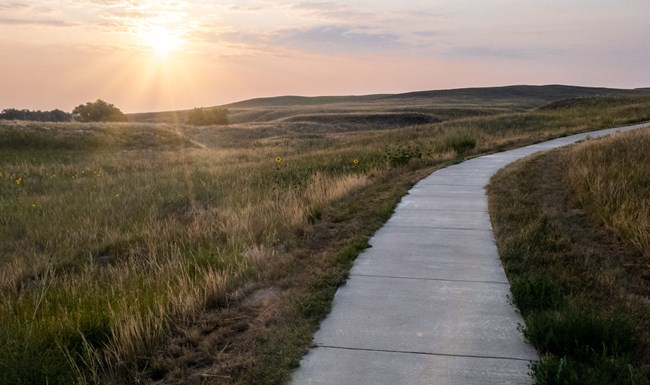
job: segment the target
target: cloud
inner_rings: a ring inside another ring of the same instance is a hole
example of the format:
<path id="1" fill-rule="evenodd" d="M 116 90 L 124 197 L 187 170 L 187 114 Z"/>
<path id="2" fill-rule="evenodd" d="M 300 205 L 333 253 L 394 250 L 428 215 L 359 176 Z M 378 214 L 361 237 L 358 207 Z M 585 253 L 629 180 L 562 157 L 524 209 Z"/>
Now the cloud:
<path id="1" fill-rule="evenodd" d="M 45 20 L 34 20 L 20 19 L 4 18 L 0 18 L 0 25 L 7 25 L 30 26 L 42 26 L 65 27 L 75 26 L 78 24 L 64 21 L 51 19 Z"/>
<path id="2" fill-rule="evenodd" d="M 0 10 L 14 10 L 25 9 L 30 7 L 27 3 L 15 2 L 0 2 Z"/>
<path id="3" fill-rule="evenodd" d="M 413 34 L 420 37 L 435 37 L 440 35 L 440 33 L 436 31 L 417 31 L 413 33 Z"/>
<path id="4" fill-rule="evenodd" d="M 245 12 L 256 12 L 264 10 L 264 9 L 265 8 L 260 5 L 251 6 L 231 5 L 228 9 L 232 11 Z"/>
<path id="5" fill-rule="evenodd" d="M 342 52 L 373 51 L 378 51 L 397 47 L 400 42 L 400 35 L 380 32 L 372 32 L 370 28 L 346 26 L 320 26 L 318 27 L 289 29 L 289 30 L 278 31 L 276 36 L 271 39 L 272 43 L 277 44 L 285 45 L 309 51 Z"/>
<path id="6" fill-rule="evenodd" d="M 346 8 L 345 6 L 334 2 L 302 2 L 295 4 L 291 7 L 294 9 L 309 10 L 315 10 L 319 11 L 335 9 L 341 9 Z"/>
<path id="7" fill-rule="evenodd" d="M 375 19 L 377 17 L 373 13 L 361 11 L 351 6 L 334 2 L 301 2 L 291 7 L 293 10 L 308 14 L 311 16 L 325 19 L 348 20 Z"/>
<path id="8" fill-rule="evenodd" d="M 530 56 L 528 50 L 513 48 L 497 48 L 478 46 L 461 46 L 459 47 L 452 48 L 443 53 L 444 56 L 454 59 L 470 59 L 474 58 L 483 59 L 524 59 Z"/>

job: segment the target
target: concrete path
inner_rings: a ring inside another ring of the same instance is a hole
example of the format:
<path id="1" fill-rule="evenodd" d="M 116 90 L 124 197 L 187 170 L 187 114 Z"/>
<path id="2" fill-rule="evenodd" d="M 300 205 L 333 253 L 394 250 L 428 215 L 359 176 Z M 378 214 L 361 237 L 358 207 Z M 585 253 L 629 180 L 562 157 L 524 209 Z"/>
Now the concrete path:
<path id="1" fill-rule="evenodd" d="M 508 301 L 509 286 L 494 243 L 484 187 L 495 172 L 509 163 L 536 152 L 570 144 L 585 138 L 606 135 L 618 130 L 629 130 L 650 125 L 638 125 L 570 136 L 518 149 L 480 157 L 439 170 L 415 185 L 403 199 L 390 219 L 370 240 L 371 247 L 362 253 L 353 266 L 349 280 L 337 291 L 331 312 L 314 338 L 315 347 L 305 356 L 291 383 L 295 385 L 383 385 L 421 384 L 442 385 L 531 384 L 528 374 L 530 361 L 538 359 L 536 351 L 526 343 L 518 327 L 524 321 Z"/>

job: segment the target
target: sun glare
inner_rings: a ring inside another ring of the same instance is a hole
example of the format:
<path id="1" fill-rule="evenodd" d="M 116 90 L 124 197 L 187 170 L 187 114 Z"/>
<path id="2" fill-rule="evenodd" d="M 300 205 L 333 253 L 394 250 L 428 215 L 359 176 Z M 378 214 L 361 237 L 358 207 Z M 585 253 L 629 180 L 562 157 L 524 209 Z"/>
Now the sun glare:
<path id="1" fill-rule="evenodd" d="M 181 34 L 167 27 L 161 26 L 155 26 L 144 29 L 140 33 L 140 38 L 146 46 L 160 54 L 165 54 L 173 51 L 177 51 L 181 49 L 184 42 L 183 41 Z"/>

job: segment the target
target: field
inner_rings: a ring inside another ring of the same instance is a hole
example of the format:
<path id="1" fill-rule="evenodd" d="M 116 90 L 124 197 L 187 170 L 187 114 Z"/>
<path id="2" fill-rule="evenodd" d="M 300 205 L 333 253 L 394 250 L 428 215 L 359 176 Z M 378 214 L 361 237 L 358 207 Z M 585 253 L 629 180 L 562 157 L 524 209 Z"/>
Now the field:
<path id="1" fill-rule="evenodd" d="M 490 209 L 500 253 L 512 285 L 513 300 L 526 320 L 525 334 L 542 355 L 542 361 L 532 366 L 535 384 L 650 384 L 650 333 L 647 326 L 650 322 L 649 289 L 649 198 L 650 130 L 643 129 L 602 139 L 585 141 L 569 148 L 540 155 L 516 163 L 501 171 L 493 178 L 490 188 Z"/>
<path id="2" fill-rule="evenodd" d="M 0 373 L 0 384 L 134 383 L 283 383 L 310 343 L 310 337 L 327 311 L 335 288 L 345 280 L 349 265 L 371 234 L 386 220 L 408 187 L 434 169 L 468 157 L 581 131 L 650 120 L 650 97 L 637 92 L 606 97 L 564 100 L 565 93 L 525 98 L 521 95 L 492 97 L 485 90 L 472 94 L 354 100 L 266 101 L 229 106 L 233 124 L 226 127 L 190 127 L 176 114 L 134 116 L 131 123 L 50 123 L 0 122 Z"/>

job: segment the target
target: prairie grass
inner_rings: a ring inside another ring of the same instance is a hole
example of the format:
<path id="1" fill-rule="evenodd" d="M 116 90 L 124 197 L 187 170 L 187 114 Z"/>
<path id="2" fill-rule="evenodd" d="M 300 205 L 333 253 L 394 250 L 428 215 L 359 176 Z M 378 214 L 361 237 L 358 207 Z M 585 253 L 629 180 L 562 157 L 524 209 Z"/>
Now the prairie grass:
<path id="1" fill-rule="evenodd" d="M 134 382 L 158 347 L 169 337 L 172 324 L 191 321 L 209 309 L 221 307 L 237 290 L 256 280 L 268 267 L 288 263 L 310 234 L 325 207 L 391 183 L 395 168 L 423 169 L 468 156 L 612 124 L 650 120 L 650 109 L 636 109 L 634 115 L 614 101 L 610 110 L 600 107 L 598 117 L 590 106 L 581 105 L 572 109 L 494 114 L 406 127 L 369 130 L 367 125 L 339 127 L 286 121 L 287 115 L 269 123 L 243 123 L 225 127 L 194 127 L 165 124 L 0 123 L 0 364 L 0 384 Z M 417 148 L 417 155 L 402 163 L 391 162 L 386 148 Z M 459 132 L 471 138 L 474 148 L 440 147 Z M 362 214 L 351 209 L 341 211 L 335 222 Z M 650 106 L 648 97 L 633 99 L 634 105 Z M 386 209 L 378 202 L 377 215 L 384 219 Z M 329 284 L 324 301 L 329 301 L 334 290 Z"/>
<path id="2" fill-rule="evenodd" d="M 642 252 L 646 257 L 650 258 L 650 130 L 645 129 L 582 143 L 573 149 L 569 162 L 569 181 L 584 206 L 612 229 L 622 238 L 630 242 Z"/>
<path id="3" fill-rule="evenodd" d="M 650 320 L 647 253 L 631 229 L 640 228 L 647 236 L 648 158 L 649 129 L 643 129 L 579 144 L 519 161 L 498 172 L 491 180 L 489 190 L 490 213 L 500 254 L 512 287 L 512 298 L 525 319 L 524 335 L 542 355 L 542 360 L 531 365 L 535 385 L 564 384 L 637 385 L 650 383 L 650 334 L 647 327 Z M 626 223 L 617 224 L 613 217 Z"/>

